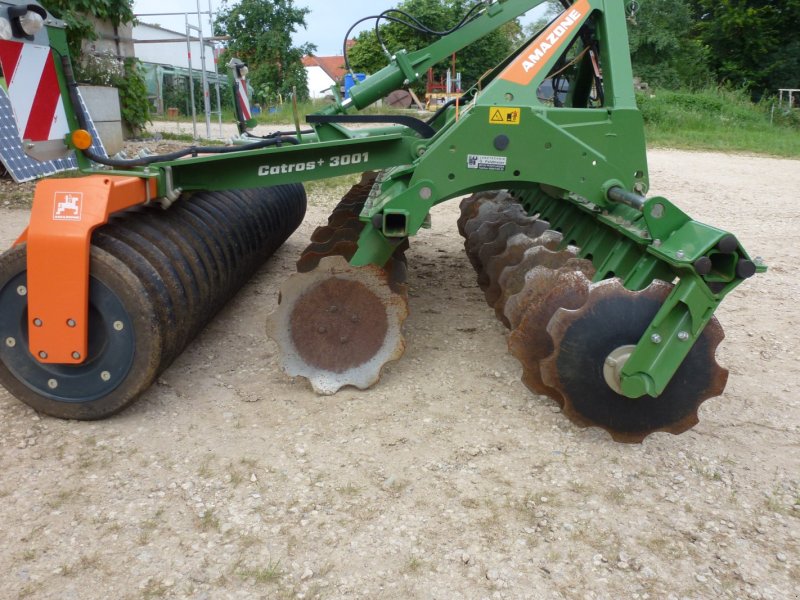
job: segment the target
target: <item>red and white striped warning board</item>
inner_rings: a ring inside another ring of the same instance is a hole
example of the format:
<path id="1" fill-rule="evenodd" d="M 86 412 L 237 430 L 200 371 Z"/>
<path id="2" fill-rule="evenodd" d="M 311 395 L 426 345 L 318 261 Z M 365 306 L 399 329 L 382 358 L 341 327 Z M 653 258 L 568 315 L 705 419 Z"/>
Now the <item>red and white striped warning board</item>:
<path id="1" fill-rule="evenodd" d="M 62 139 L 70 132 L 63 101 L 61 95 L 53 55 L 50 47 L 12 41 L 0 40 L 0 63 L 20 135 L 24 139 L 34 141 L 44 141 Z"/>
<path id="2" fill-rule="evenodd" d="M 247 93 L 247 85 L 245 77 L 237 78 L 237 93 L 236 95 L 243 120 L 247 121 L 252 118 L 249 101 Z"/>

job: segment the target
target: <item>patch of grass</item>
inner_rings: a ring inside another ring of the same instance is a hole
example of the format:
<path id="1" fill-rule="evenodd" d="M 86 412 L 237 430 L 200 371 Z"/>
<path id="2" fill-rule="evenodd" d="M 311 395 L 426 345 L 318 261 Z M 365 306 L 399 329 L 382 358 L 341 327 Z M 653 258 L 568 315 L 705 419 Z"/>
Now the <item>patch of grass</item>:
<path id="1" fill-rule="evenodd" d="M 637 102 L 644 118 L 646 135 L 649 145 L 673 148 L 730 152 L 751 152 L 769 155 L 795 158 L 800 157 L 800 111 L 784 112 L 776 108 L 772 112 L 773 102 L 769 99 L 754 105 L 744 91 L 711 88 L 694 92 L 657 90 L 637 96 Z"/>
<path id="2" fill-rule="evenodd" d="M 23 588 L 21 588 L 18 592 L 17 598 L 22 599 L 24 598 L 35 597 L 39 595 L 38 593 L 44 585 L 40 582 L 26 584 Z"/>
<path id="3" fill-rule="evenodd" d="M 258 466 L 258 461 L 255 459 L 246 457 L 242 457 L 239 461 L 240 465 L 246 466 L 252 469 L 256 469 Z"/>
<path id="4" fill-rule="evenodd" d="M 344 486 L 336 489 L 339 493 L 345 496 L 350 496 L 350 497 L 359 495 L 361 493 L 361 489 L 353 483 L 351 482 Z"/>
<path id="5" fill-rule="evenodd" d="M 219 520 L 212 509 L 207 509 L 198 519 L 199 522 L 198 527 L 203 531 L 207 531 L 218 530 L 220 526 Z"/>
<path id="6" fill-rule="evenodd" d="M 77 496 L 79 490 L 75 489 L 70 489 L 68 490 L 61 490 L 55 494 L 56 495 L 46 501 L 46 505 L 52 510 L 56 510 L 62 507 L 73 498 Z"/>
<path id="7" fill-rule="evenodd" d="M 621 505 L 625 503 L 625 501 L 629 494 L 625 489 L 617 487 L 611 487 L 605 494 L 606 498 L 614 504 Z"/>
<path id="8" fill-rule="evenodd" d="M 275 560 L 268 563 L 265 567 L 246 568 L 238 570 L 238 575 L 244 580 L 254 580 L 256 584 L 261 584 L 276 583 L 281 578 L 282 574 L 280 567 L 280 560 Z"/>
<path id="9" fill-rule="evenodd" d="M 227 141 L 223 140 L 219 140 L 202 138 L 195 140 L 191 134 L 164 132 L 159 132 L 159 135 L 165 140 L 187 142 L 200 146 L 219 146 L 227 144 Z"/>
<path id="10" fill-rule="evenodd" d="M 211 468 L 211 458 L 205 457 L 199 466 L 197 471 L 197 475 L 204 479 L 208 479 L 213 476 L 213 472 Z"/>
<path id="11" fill-rule="evenodd" d="M 142 598 L 146 600 L 163 597 L 167 595 L 169 588 L 163 584 L 163 582 L 151 579 L 142 591 Z"/>
<path id="12" fill-rule="evenodd" d="M 22 560 L 27 561 L 31 561 L 35 559 L 37 554 L 35 549 L 25 549 L 27 550 L 23 551 L 21 555 L 20 555 Z"/>
<path id="13" fill-rule="evenodd" d="M 411 556 L 407 561 L 404 567 L 404 572 L 411 574 L 415 574 L 421 571 L 424 567 L 424 563 L 419 557 L 415 556 Z"/>

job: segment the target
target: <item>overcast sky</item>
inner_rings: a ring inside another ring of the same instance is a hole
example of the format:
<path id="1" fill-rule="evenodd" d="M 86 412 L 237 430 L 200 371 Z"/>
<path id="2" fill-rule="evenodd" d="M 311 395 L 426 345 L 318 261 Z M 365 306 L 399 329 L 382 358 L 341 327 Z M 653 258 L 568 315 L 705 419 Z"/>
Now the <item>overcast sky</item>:
<path id="1" fill-rule="evenodd" d="M 317 55 L 340 55 L 343 38 L 350 25 L 360 18 L 381 12 L 398 4 L 400 0 L 294 0 L 297 7 L 308 7 L 311 11 L 306 19 L 308 27 L 297 32 L 294 37 L 295 44 L 310 42 L 317 45 Z M 195 15 L 190 15 L 190 24 L 197 26 L 197 12 L 198 0 L 134 0 L 134 11 L 138 13 L 153 13 L 194 11 Z M 142 16 L 139 20 L 149 23 L 155 23 L 172 30 L 183 32 L 185 28 L 185 20 L 183 16 Z M 209 32 L 208 15 L 201 15 L 203 29 L 206 36 Z M 200 11 L 209 11 L 209 0 L 199 0 Z M 216 13 L 222 3 L 221 0 L 211 0 L 211 10 Z M 355 32 L 371 26 L 370 22 L 365 22 Z M 522 20 L 523 24 L 533 21 L 534 17 L 527 17 Z"/>

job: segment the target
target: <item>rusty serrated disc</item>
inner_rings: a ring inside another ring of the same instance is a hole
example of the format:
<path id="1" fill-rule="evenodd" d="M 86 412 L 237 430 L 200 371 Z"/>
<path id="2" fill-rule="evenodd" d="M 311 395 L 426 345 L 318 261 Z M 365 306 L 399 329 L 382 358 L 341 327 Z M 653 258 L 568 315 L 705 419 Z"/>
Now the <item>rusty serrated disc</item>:
<path id="1" fill-rule="evenodd" d="M 544 232 L 536 238 L 532 238 L 526 235 L 520 235 L 514 236 L 507 241 L 506 250 L 502 253 L 489 259 L 484 268 L 489 280 L 485 293 L 485 298 L 490 307 L 494 307 L 502 292 L 499 280 L 505 268 L 518 264 L 522 259 L 526 250 L 534 246 L 542 246 L 554 251 L 562 241 L 562 235 L 558 232 L 549 230 Z"/>
<path id="2" fill-rule="evenodd" d="M 526 250 L 522 258 L 518 263 L 503 270 L 498 279 L 500 294 L 494 305 L 495 315 L 506 327 L 510 327 L 510 323 L 504 313 L 505 304 L 508 298 L 518 293 L 524 287 L 527 275 L 531 271 L 539 267 L 555 270 L 561 267 L 569 260 L 575 257 L 577 251 L 573 246 L 560 251 L 553 251 L 541 246 L 534 246 Z"/>
<path id="3" fill-rule="evenodd" d="M 460 211 L 460 215 L 457 221 L 457 225 L 459 233 L 462 237 L 466 237 L 465 224 L 477 215 L 481 206 L 486 203 L 492 203 L 497 204 L 510 202 L 510 197 L 505 192 L 499 191 L 485 191 L 479 192 L 467 197 L 462 200 L 459 205 Z"/>
<path id="4" fill-rule="evenodd" d="M 517 234 L 522 233 L 533 239 L 537 238 L 547 231 L 549 223 L 532 217 L 527 220 L 514 220 L 501 226 L 496 235 L 495 238 L 484 244 L 478 251 L 478 262 L 482 266 L 482 270 L 478 272 L 478 283 L 481 288 L 485 290 L 490 284 L 490 278 L 486 269 L 488 262 L 496 256 L 504 252 L 510 237 Z"/>
<path id="5" fill-rule="evenodd" d="M 303 254 L 297 261 L 296 266 L 298 273 L 306 273 L 314 270 L 322 259 L 329 256 L 340 256 L 349 261 L 355 254 L 358 249 L 358 245 L 357 241 L 342 240 L 334 244 L 323 251 L 319 252 L 310 251 Z"/>
<path id="6" fill-rule="evenodd" d="M 698 423 L 698 408 L 702 402 L 723 392 L 729 373 L 717 364 L 714 353 L 725 334 L 717 320 L 712 318 L 660 397 L 628 398 L 614 391 L 605 380 L 603 364 L 617 349 L 636 344 L 672 290 L 672 284 L 654 280 L 646 289 L 639 291 L 626 290 L 617 278 L 591 285 L 586 303 L 576 311 L 558 310 L 546 328 L 554 344 L 553 354 L 539 362 L 543 382 L 558 391 L 564 400 L 564 413 L 579 426 L 596 426 L 605 429 L 618 442 L 638 443 L 652 433 L 659 431 L 680 434 Z"/>
<path id="7" fill-rule="evenodd" d="M 554 313 L 560 309 L 571 310 L 582 306 L 586 299 L 591 282 L 582 272 L 568 270 L 554 271 L 547 269 L 541 269 L 535 274 L 538 281 L 531 283 L 542 290 L 542 294 L 532 299 L 518 325 L 510 334 L 508 340 L 509 352 L 519 360 L 523 368 L 522 382 L 534 393 L 547 395 L 563 406 L 563 400 L 558 392 L 542 383 L 539 361 L 553 352 L 553 344 L 546 328 Z"/>
<path id="8" fill-rule="evenodd" d="M 571 258 L 561 267 L 555 271 L 542 267 L 537 267 L 527 273 L 522 289 L 517 293 L 505 299 L 503 307 L 503 314 L 507 320 L 511 329 L 518 327 L 523 316 L 530 306 L 546 295 L 558 285 L 558 278 L 563 273 L 582 272 L 589 281 L 594 277 L 595 271 L 591 261 L 585 259 Z"/>
<path id="9" fill-rule="evenodd" d="M 401 329 L 408 314 L 407 300 L 393 290 L 389 274 L 383 269 L 374 265 L 353 267 L 341 256 L 324 257 L 312 272 L 295 274 L 286 280 L 281 288 L 279 306 L 268 318 L 268 334 L 278 343 L 282 368 L 288 375 L 306 377 L 318 394 L 332 394 L 348 384 L 364 390 L 377 382 L 384 364 L 401 357 L 405 344 Z"/>

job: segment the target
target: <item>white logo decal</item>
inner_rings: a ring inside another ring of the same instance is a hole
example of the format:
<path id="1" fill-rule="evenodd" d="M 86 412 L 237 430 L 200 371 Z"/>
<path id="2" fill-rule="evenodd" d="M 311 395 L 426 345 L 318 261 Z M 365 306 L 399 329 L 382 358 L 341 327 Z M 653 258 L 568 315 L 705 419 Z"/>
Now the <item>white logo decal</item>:
<path id="1" fill-rule="evenodd" d="M 83 194 L 80 192 L 55 192 L 54 197 L 54 210 L 53 219 L 56 221 L 81 221 L 82 217 L 82 208 Z"/>

